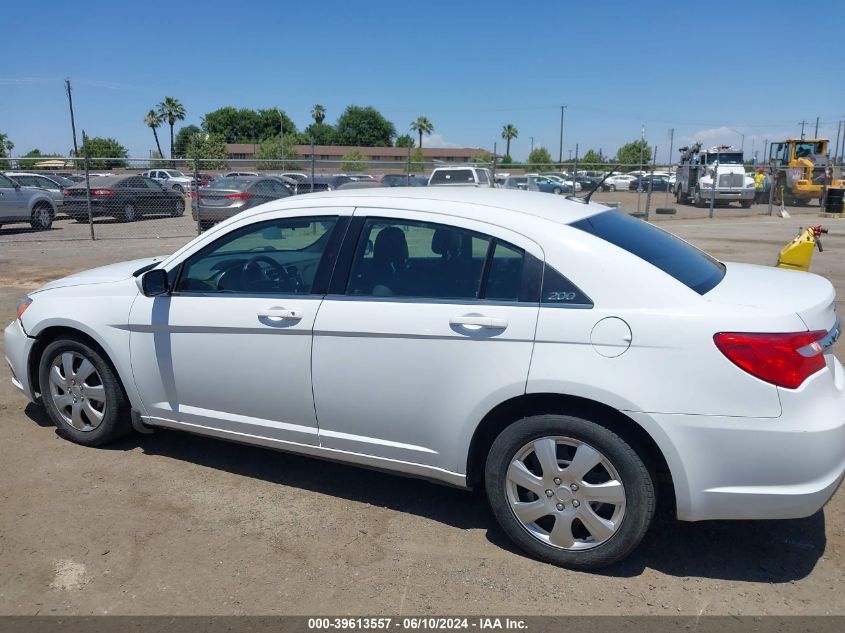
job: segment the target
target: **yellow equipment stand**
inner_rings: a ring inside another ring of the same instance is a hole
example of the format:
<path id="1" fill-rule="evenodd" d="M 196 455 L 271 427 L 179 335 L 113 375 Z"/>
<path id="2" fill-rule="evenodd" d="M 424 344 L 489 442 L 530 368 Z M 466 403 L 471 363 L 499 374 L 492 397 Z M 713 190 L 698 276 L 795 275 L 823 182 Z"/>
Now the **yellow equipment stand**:
<path id="1" fill-rule="evenodd" d="M 827 233 L 827 230 L 820 225 L 816 226 L 811 226 L 804 230 L 781 250 L 778 258 L 777 267 L 805 272 L 809 271 L 815 248 L 818 247 L 819 251 L 823 251 L 820 238 L 821 234 Z"/>

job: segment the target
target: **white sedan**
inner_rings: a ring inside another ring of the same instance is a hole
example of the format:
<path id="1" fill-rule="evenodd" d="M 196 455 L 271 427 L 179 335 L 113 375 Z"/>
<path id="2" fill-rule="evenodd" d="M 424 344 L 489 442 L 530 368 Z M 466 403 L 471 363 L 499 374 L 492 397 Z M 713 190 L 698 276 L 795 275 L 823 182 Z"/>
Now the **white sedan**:
<path id="1" fill-rule="evenodd" d="M 605 185 L 609 191 L 627 191 L 629 186 L 630 182 L 637 179 L 637 176 L 629 174 L 617 174 L 611 176 L 605 180 Z"/>
<path id="2" fill-rule="evenodd" d="M 84 445 L 102 445 L 128 432 L 170 428 L 437 480 L 461 487 L 484 486 L 496 520 L 517 545 L 540 559 L 577 569 L 606 565 L 624 558 L 642 540 L 655 512 L 657 476 L 667 478 L 673 492 L 666 499 L 680 520 L 794 518 L 814 514 L 833 496 L 845 473 L 845 371 L 830 350 L 840 331 L 831 283 L 816 275 L 751 265 L 722 263 L 663 230 L 604 206 L 536 193 L 448 187 L 341 191 L 290 197 L 241 213 L 199 236 L 169 257 L 117 264 L 59 279 L 26 296 L 5 333 L 5 351 L 14 382 L 29 399 L 42 402 L 62 436 Z M 85 465 L 60 476 L 79 478 Z"/>

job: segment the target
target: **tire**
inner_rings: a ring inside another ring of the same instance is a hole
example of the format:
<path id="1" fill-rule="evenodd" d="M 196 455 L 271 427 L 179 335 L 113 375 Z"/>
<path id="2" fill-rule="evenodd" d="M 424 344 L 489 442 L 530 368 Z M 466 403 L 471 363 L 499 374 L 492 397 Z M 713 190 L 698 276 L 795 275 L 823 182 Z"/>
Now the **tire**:
<path id="1" fill-rule="evenodd" d="M 611 183 L 608 187 L 608 191 L 613 192 L 617 191 L 616 190 L 616 185 L 612 184 Z"/>
<path id="2" fill-rule="evenodd" d="M 120 216 L 120 220 L 124 222 L 133 222 L 138 219 L 138 215 L 135 206 L 132 202 L 125 203 Z"/>
<path id="3" fill-rule="evenodd" d="M 171 188 L 175 191 L 182 193 L 184 193 L 184 188 L 183 186 L 179 184 L 176 184 Z"/>
<path id="4" fill-rule="evenodd" d="M 556 195 L 560 195 L 561 193 L 561 189 L 557 187 L 556 186 L 553 190 L 553 193 Z"/>
<path id="5" fill-rule="evenodd" d="M 42 202 L 43 203 L 37 203 L 33 209 L 30 220 L 31 227 L 35 230 L 48 230 L 51 228 L 54 216 L 52 207 Z"/>
<path id="6" fill-rule="evenodd" d="M 754 200 L 741 200 L 741 207 L 745 209 L 751 208 L 754 202 Z"/>
<path id="7" fill-rule="evenodd" d="M 89 446 L 103 445 L 128 433 L 131 429 L 129 405 L 122 387 L 113 370 L 102 354 L 80 338 L 69 336 L 50 343 L 43 352 L 39 365 L 39 383 L 44 405 L 60 435 L 76 443 Z"/>
<path id="8" fill-rule="evenodd" d="M 694 206 L 698 208 L 704 208 L 705 206 L 704 199 L 702 195 L 699 187 L 696 188 L 694 195 L 693 202 Z"/>
<path id="9" fill-rule="evenodd" d="M 177 199 L 175 202 L 174 209 L 172 212 L 172 217 L 180 217 L 184 214 L 185 210 L 185 203 L 183 199 Z"/>
<path id="10" fill-rule="evenodd" d="M 615 433 L 587 419 L 565 415 L 538 415 L 525 418 L 507 427 L 494 441 L 486 460 L 485 481 L 488 500 L 498 522 L 514 543 L 529 554 L 549 563 L 573 569 L 591 569 L 609 565 L 626 557 L 640 542 L 646 533 L 654 515 L 656 503 L 654 483 L 648 469 L 634 449 Z M 558 462 L 549 466 L 547 474 L 542 468 L 543 454 Z M 609 484 L 599 490 L 589 491 L 589 485 Z M 576 472 L 568 476 L 568 468 L 577 463 Z M 561 461 L 566 462 L 566 467 L 558 471 Z M 521 508 L 522 519 L 518 518 L 516 508 Z M 548 452 L 549 445 L 555 452 Z"/>

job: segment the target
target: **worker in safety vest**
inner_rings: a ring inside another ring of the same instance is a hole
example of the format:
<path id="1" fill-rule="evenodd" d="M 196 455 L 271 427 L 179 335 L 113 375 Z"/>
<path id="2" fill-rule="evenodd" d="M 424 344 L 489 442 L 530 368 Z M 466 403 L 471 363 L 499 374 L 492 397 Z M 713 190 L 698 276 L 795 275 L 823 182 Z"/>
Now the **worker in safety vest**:
<path id="1" fill-rule="evenodd" d="M 755 203 L 759 203 L 763 200 L 767 185 L 767 179 L 764 168 L 760 167 L 754 176 L 755 190 Z"/>

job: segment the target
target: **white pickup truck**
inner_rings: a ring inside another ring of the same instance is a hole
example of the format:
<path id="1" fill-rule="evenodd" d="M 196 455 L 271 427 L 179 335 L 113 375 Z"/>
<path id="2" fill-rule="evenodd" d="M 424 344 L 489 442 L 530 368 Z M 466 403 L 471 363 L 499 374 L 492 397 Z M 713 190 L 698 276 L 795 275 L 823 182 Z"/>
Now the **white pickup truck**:
<path id="1" fill-rule="evenodd" d="M 157 169 L 143 172 L 141 175 L 155 180 L 168 189 L 172 189 L 180 192 L 184 192 L 190 190 L 193 179 L 177 170 L 167 169 Z"/>

